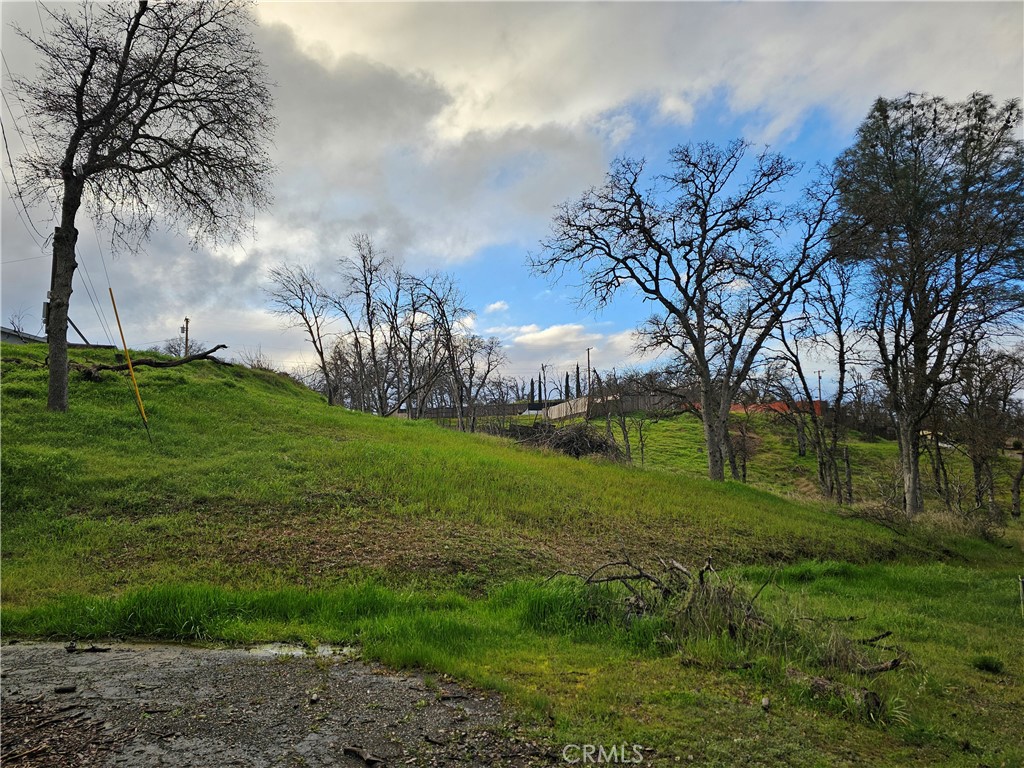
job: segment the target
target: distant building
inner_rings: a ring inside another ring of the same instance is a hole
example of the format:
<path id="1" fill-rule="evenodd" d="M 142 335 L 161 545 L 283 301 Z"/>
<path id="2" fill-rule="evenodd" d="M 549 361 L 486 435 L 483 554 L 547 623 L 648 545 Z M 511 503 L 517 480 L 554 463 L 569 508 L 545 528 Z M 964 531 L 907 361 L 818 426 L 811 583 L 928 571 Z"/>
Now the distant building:
<path id="1" fill-rule="evenodd" d="M 12 344 L 23 344 L 46 343 L 48 339 L 11 328 L 3 327 L 0 330 L 0 342 Z"/>
<path id="2" fill-rule="evenodd" d="M 0 329 L 0 340 L 4 343 L 21 345 L 26 344 L 47 343 L 46 337 L 36 335 L 2 326 Z M 82 349 L 116 349 L 114 345 L 97 344 L 73 343 L 69 342 L 67 347 Z"/>

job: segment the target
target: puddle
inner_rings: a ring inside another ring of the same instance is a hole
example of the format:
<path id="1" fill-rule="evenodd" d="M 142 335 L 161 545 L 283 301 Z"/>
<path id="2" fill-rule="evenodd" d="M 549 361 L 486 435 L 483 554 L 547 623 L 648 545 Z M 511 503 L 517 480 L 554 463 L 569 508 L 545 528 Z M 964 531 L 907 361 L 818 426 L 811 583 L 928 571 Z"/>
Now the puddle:
<path id="1" fill-rule="evenodd" d="M 255 656 L 274 657 L 342 657 L 354 658 L 358 655 L 356 648 L 349 646 L 343 646 L 324 644 L 313 647 L 302 645 L 276 642 L 258 645 L 247 649 L 248 653 Z"/>

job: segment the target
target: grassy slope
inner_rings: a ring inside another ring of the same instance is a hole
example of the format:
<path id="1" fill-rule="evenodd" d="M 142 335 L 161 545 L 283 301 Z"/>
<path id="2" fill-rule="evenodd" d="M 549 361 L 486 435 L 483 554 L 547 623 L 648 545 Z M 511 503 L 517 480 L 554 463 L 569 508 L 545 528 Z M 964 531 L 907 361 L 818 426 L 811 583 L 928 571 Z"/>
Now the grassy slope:
<path id="1" fill-rule="evenodd" d="M 506 577 L 589 567 L 628 550 L 635 555 L 662 553 L 697 561 L 714 554 L 720 563 L 793 561 L 811 556 L 861 562 L 921 553 L 922 547 L 868 523 L 847 520 L 740 485 L 716 486 L 694 479 L 534 452 L 485 436 L 465 436 L 426 423 L 389 420 L 324 407 L 318 397 L 273 374 L 205 363 L 185 369 L 140 369 L 138 373 L 154 440 L 147 440 L 124 379 L 111 373 L 100 383 L 73 380 L 69 414 L 44 411 L 42 349 L 6 351 L 3 375 L 3 463 L 6 542 L 5 600 L 17 603 L 78 590 L 101 591 L 161 579 L 202 580 L 223 585 L 329 585 L 358 568 L 426 580 L 477 579 L 483 584 Z"/>
<path id="2" fill-rule="evenodd" d="M 736 421 L 748 419 L 750 434 L 750 456 L 748 464 L 748 482 L 758 488 L 796 499 L 805 499 L 817 495 L 816 461 L 811 448 L 803 458 L 797 455 L 795 428 L 777 417 L 761 414 L 736 415 Z M 706 476 L 707 469 L 703 446 L 702 426 L 695 416 L 684 414 L 660 419 L 646 426 L 645 466 L 697 478 Z M 898 448 L 894 441 L 879 439 L 866 441 L 853 434 L 847 441 L 850 453 L 855 503 L 881 504 L 883 494 L 898 492 Z M 1019 467 L 1019 455 L 1007 451 L 995 464 L 997 496 L 1004 507 L 1008 507 L 1010 479 Z M 969 499 L 973 482 L 969 461 L 959 453 L 949 450 L 945 457 L 950 482 L 961 486 Z M 926 458 L 922 464 L 926 487 L 926 505 L 934 519 L 944 506 L 937 496 L 929 496 L 930 466 Z M 640 462 L 635 428 L 631 438 L 635 463 Z"/>
<path id="3" fill-rule="evenodd" d="M 1017 552 L 966 540 L 921 541 L 749 488 L 526 451 L 498 440 L 327 409 L 317 397 L 272 374 L 202 364 L 165 371 L 142 369 L 139 374 L 154 439 L 147 442 L 125 382 L 113 373 L 100 383 L 73 380 L 69 415 L 44 412 L 42 348 L 3 348 L 3 629 L 41 634 L 127 634 L 236 640 L 295 638 L 361 642 L 368 654 L 395 664 L 421 664 L 504 690 L 557 741 L 641 742 L 667 756 L 693 756 L 706 764 L 910 764 L 978 764 L 977 749 L 998 763 L 1014 738 L 1013 687 L 1024 676 L 1014 589 L 1006 590 Z M 550 590 L 511 580 L 588 567 L 618 555 L 624 547 L 639 560 L 661 553 L 694 563 L 713 553 L 720 563 L 762 564 L 732 571 L 735 579 L 758 585 L 774 565 L 812 558 L 873 565 L 789 565 L 777 573 L 781 588 L 767 590 L 761 600 L 778 615 L 863 615 L 858 637 L 894 629 L 918 665 L 875 684 L 897 704 L 889 728 L 868 724 L 807 700 L 773 670 L 723 672 L 720 662 L 741 651 L 718 647 L 689 649 L 710 663 L 680 664 L 680 655 L 658 653 L 634 634 L 588 625 L 583 632 L 532 620 L 537 600 L 553 600 Z M 1005 669 L 996 675 L 970 666 L 981 657 L 995 658 Z M 925 565 L 941 551 L 954 554 L 954 565 Z M 775 702 L 768 716 L 756 704 L 766 692 Z"/>

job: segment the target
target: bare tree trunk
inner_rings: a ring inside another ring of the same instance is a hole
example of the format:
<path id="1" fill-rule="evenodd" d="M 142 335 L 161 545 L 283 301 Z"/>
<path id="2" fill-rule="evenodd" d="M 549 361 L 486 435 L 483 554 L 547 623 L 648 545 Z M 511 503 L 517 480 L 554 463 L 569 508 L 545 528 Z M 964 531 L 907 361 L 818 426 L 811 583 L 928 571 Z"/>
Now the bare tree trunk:
<path id="1" fill-rule="evenodd" d="M 806 428 L 803 415 L 798 413 L 796 415 L 796 428 L 798 455 L 800 457 L 806 456 L 807 448 L 807 443 Z"/>
<path id="2" fill-rule="evenodd" d="M 850 460 L 849 447 L 844 445 L 843 453 L 845 468 L 846 490 L 846 500 L 848 504 L 852 504 L 853 500 L 852 468 Z"/>
<path id="3" fill-rule="evenodd" d="M 741 476 L 737 462 L 736 452 L 727 424 L 724 429 L 724 439 L 722 443 L 726 453 L 726 459 L 730 468 L 730 473 L 733 480 L 740 480 Z"/>
<path id="4" fill-rule="evenodd" d="M 947 494 L 943 484 L 943 461 L 941 445 L 941 438 L 937 428 L 933 433 L 933 443 L 932 447 L 933 453 L 932 461 L 933 479 L 936 491 L 945 498 Z"/>
<path id="5" fill-rule="evenodd" d="M 73 276 L 77 266 L 75 254 L 78 232 L 75 226 L 75 219 L 82 200 L 83 186 L 77 179 L 65 177 L 64 194 L 62 205 L 61 226 L 55 229 L 53 244 L 53 257 L 52 276 L 47 323 L 48 362 L 49 368 L 47 409 L 53 411 L 66 412 L 68 408 L 68 376 L 69 370 L 67 332 L 70 299 L 73 288 Z"/>
<path id="6" fill-rule="evenodd" d="M 997 512 L 997 505 L 995 497 L 995 481 L 991 461 L 986 461 L 984 470 L 986 485 L 988 507 L 990 515 L 995 516 Z"/>
<path id="7" fill-rule="evenodd" d="M 724 442 L 726 438 L 721 423 L 717 408 L 707 388 L 702 387 L 701 398 L 701 406 L 707 455 L 709 480 L 718 481 L 724 481 L 725 477 L 724 471 L 725 463 Z"/>
<path id="8" fill-rule="evenodd" d="M 902 419 L 898 425 L 899 448 L 901 469 L 903 478 L 904 500 L 904 510 L 908 517 L 914 517 L 923 512 L 923 500 L 920 475 L 920 436 L 915 424 L 911 424 L 909 419 Z"/>
<path id="9" fill-rule="evenodd" d="M 1021 518 L 1021 488 L 1024 481 L 1024 449 L 1021 452 L 1021 463 L 1019 468 L 1012 481 L 1011 494 L 1011 513 L 1014 518 Z"/>
<path id="10" fill-rule="evenodd" d="M 980 509 L 984 506 L 985 496 L 984 461 L 973 458 L 971 462 L 973 475 L 974 486 L 975 508 Z"/>

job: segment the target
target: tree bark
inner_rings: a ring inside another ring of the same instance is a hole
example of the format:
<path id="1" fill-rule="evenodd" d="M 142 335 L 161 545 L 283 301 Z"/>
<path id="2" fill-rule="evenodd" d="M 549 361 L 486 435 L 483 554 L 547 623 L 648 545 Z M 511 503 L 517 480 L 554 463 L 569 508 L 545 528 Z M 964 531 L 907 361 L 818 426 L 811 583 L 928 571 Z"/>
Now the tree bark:
<path id="1" fill-rule="evenodd" d="M 1019 468 L 1013 479 L 1011 493 L 1012 497 L 1011 506 L 1011 515 L 1015 518 L 1021 518 L 1021 488 L 1024 481 L 1024 450 L 1021 451 L 1021 463 Z"/>
<path id="2" fill-rule="evenodd" d="M 853 493 L 852 470 L 848 445 L 843 448 L 843 454 L 845 469 L 845 478 L 846 482 L 845 487 L 845 493 L 846 501 L 849 505 L 853 503 Z"/>
<path id="3" fill-rule="evenodd" d="M 69 367 L 67 333 L 70 298 L 73 290 L 73 276 L 77 266 L 75 255 L 78 231 L 75 227 L 75 219 L 81 204 L 84 186 L 81 181 L 73 177 L 65 179 L 61 218 L 61 225 L 55 229 L 53 243 L 52 279 L 49 297 L 49 304 L 46 328 L 47 334 L 49 374 L 47 410 L 63 412 L 68 411 L 68 379 Z"/>
<path id="4" fill-rule="evenodd" d="M 920 434 L 916 426 L 907 419 L 899 422 L 898 429 L 900 461 L 903 478 L 904 500 L 904 510 L 908 517 L 914 517 L 923 512 L 923 499 L 920 474 Z"/>
<path id="5" fill-rule="evenodd" d="M 985 483 L 984 462 L 976 458 L 972 458 L 971 462 L 973 475 L 975 498 L 975 508 L 980 509 L 984 506 L 985 498 Z"/>
<path id="6" fill-rule="evenodd" d="M 725 441 L 727 437 L 724 433 L 718 412 L 718 408 L 708 388 L 702 388 L 701 399 L 702 416 L 707 454 L 709 480 L 718 481 L 725 481 Z"/>

